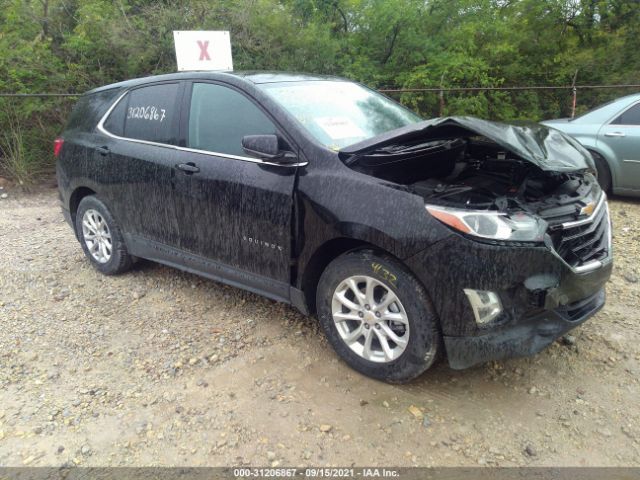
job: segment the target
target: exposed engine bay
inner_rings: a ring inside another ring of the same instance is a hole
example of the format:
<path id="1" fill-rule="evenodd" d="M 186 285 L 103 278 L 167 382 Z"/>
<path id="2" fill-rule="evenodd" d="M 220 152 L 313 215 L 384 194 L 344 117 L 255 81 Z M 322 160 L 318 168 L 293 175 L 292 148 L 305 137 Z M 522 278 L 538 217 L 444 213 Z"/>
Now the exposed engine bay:
<path id="1" fill-rule="evenodd" d="M 451 207 L 506 212 L 518 210 L 525 211 L 556 222 L 576 219 L 585 204 L 599 194 L 599 188 L 593 175 L 583 171 L 573 172 L 546 171 L 486 138 L 476 136 L 467 138 L 437 139 L 400 145 L 388 145 L 373 151 L 354 155 L 344 162 L 353 169 L 379 178 L 404 185 L 410 191 L 423 197 L 426 203 Z"/>

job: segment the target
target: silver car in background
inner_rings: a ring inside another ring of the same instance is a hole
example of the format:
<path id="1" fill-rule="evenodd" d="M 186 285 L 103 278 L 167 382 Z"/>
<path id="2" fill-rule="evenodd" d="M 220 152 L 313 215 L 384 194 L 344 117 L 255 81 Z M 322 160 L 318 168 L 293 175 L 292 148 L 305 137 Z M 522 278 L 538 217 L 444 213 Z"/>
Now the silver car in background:
<path id="1" fill-rule="evenodd" d="M 560 119 L 544 121 L 543 124 L 557 129 L 573 137 L 592 153 L 598 172 L 598 179 L 603 189 L 615 194 L 633 196 L 640 196 L 640 94 L 634 94 L 617 99 L 596 108 L 574 119 Z"/>

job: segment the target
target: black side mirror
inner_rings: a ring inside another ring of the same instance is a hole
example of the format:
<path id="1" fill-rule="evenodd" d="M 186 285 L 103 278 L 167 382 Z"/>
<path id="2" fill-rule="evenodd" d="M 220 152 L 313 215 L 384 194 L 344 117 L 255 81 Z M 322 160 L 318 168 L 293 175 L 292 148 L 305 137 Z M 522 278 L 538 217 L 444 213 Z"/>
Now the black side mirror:
<path id="1" fill-rule="evenodd" d="M 244 151 L 250 155 L 261 159 L 267 161 L 285 164 L 294 163 L 297 161 L 297 156 L 292 152 L 281 150 L 279 146 L 279 140 L 277 136 L 272 134 L 264 135 L 247 135 L 242 138 L 242 146 Z"/>

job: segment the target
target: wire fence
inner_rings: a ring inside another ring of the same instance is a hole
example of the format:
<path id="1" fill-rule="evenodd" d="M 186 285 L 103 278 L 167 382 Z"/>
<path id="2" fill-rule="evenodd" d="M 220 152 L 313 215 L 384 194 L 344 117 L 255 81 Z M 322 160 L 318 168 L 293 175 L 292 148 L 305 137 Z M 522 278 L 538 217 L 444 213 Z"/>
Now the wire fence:
<path id="1" fill-rule="evenodd" d="M 435 87 L 413 88 L 390 88 L 385 87 L 378 89 L 381 93 L 404 93 L 427 92 L 442 92 L 447 93 L 451 92 L 494 91 L 540 90 L 563 90 L 600 89 L 615 89 L 640 88 L 640 84 L 614 84 L 610 85 L 585 85 L 543 86 L 515 86 L 487 87 L 483 86 L 467 87 Z M 83 93 L 0 93 L 0 97 L 79 97 Z"/>
<path id="2" fill-rule="evenodd" d="M 509 92 L 513 93 L 518 92 L 561 92 L 565 91 L 570 97 L 570 116 L 574 119 L 578 103 L 578 92 L 581 90 L 629 90 L 631 89 L 640 90 L 640 84 L 612 84 L 610 85 L 575 85 L 553 86 L 540 85 L 536 86 L 510 86 L 488 87 L 481 86 L 465 87 L 431 87 L 409 88 L 380 88 L 379 91 L 386 94 L 395 95 L 431 93 L 437 95 L 439 102 L 439 115 L 442 116 L 445 111 L 447 95 L 456 94 L 490 92 Z M 590 104 L 589 107 L 595 106 Z"/>
<path id="3" fill-rule="evenodd" d="M 0 93 L 0 97 L 17 98 L 36 98 L 40 97 L 44 98 L 49 97 L 70 97 L 75 98 L 80 96 L 83 94 L 61 93 Z"/>
<path id="4" fill-rule="evenodd" d="M 591 85 L 561 86 L 522 86 L 500 87 L 446 87 L 408 88 L 404 89 L 384 88 L 378 90 L 382 92 L 387 93 L 434 92 L 438 92 L 442 91 L 446 93 L 449 92 L 472 91 L 506 91 L 529 90 L 566 90 L 570 91 L 574 89 L 578 90 L 585 89 L 620 88 L 618 89 L 631 88 L 640 88 L 640 84 L 617 84 L 613 85 Z"/>
<path id="5" fill-rule="evenodd" d="M 534 92 L 538 91 L 547 92 L 559 92 L 566 91 L 570 97 L 570 115 L 572 119 L 575 115 L 578 103 L 578 92 L 582 90 L 624 90 L 635 89 L 640 90 L 640 84 L 616 84 L 574 85 L 550 86 L 545 85 L 529 86 L 500 86 L 494 87 L 482 86 L 460 87 L 434 87 L 400 88 L 390 87 L 377 89 L 382 93 L 394 96 L 412 94 L 436 94 L 438 99 L 438 112 L 440 116 L 444 115 L 448 96 L 455 94 L 490 92 Z M 81 93 L 0 93 L 0 97 L 20 99 L 27 98 L 76 98 L 82 95 Z"/>

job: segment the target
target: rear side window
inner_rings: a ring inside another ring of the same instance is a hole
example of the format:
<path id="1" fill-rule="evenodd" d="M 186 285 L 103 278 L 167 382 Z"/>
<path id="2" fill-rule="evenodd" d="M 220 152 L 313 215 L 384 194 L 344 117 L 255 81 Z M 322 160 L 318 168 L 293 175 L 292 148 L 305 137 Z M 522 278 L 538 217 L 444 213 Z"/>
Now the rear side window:
<path id="1" fill-rule="evenodd" d="M 128 138 L 163 143 L 172 144 L 176 142 L 177 134 L 177 122 L 179 115 L 179 105 L 177 101 L 178 83 L 171 83 L 138 88 L 127 93 L 118 103 L 104 123 L 104 128 L 110 133 Z"/>
<path id="2" fill-rule="evenodd" d="M 235 90 L 220 85 L 205 83 L 193 83 L 189 120 L 188 147 L 213 152 L 242 156 L 248 155 L 243 151 L 241 143 L 243 136 L 258 134 L 276 134 L 276 127 L 264 113 L 250 100 L 246 96 Z"/>
<path id="3" fill-rule="evenodd" d="M 640 104 L 637 104 L 627 110 L 621 115 L 612 122 L 613 124 L 626 125 L 640 125 Z"/>

